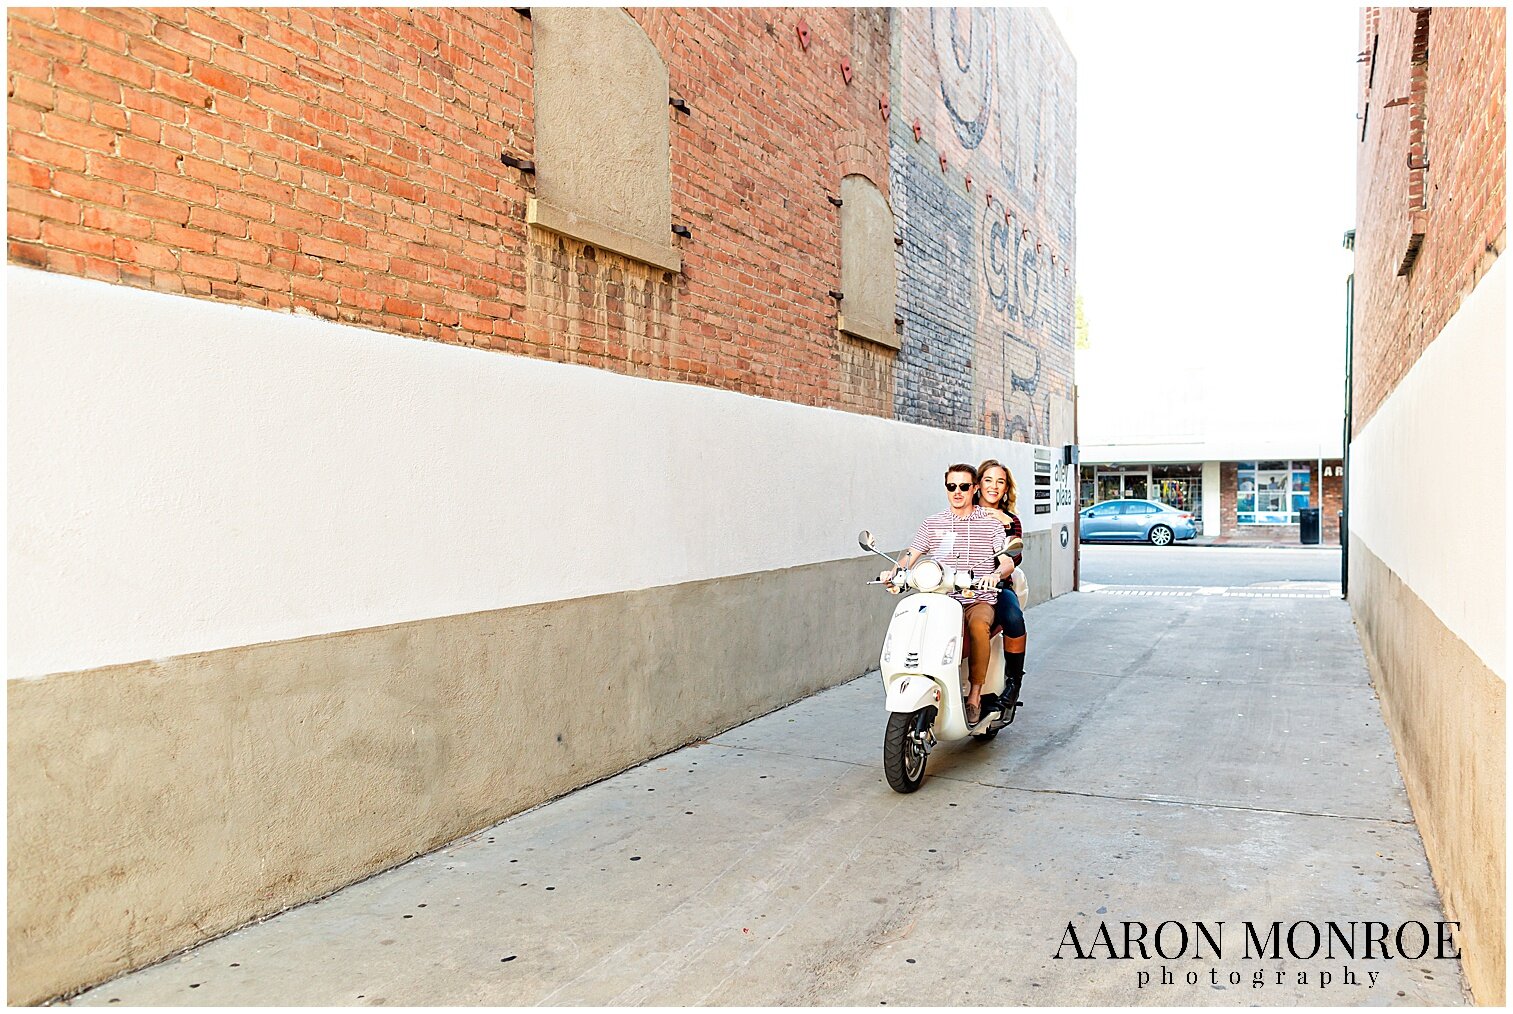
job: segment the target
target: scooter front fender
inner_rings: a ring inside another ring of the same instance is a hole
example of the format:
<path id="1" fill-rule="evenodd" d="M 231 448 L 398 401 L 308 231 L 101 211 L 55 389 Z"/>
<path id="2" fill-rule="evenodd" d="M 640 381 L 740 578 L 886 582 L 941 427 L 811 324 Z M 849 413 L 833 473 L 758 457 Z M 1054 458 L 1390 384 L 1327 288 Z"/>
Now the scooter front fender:
<path id="1" fill-rule="evenodd" d="M 889 713 L 912 713 L 928 706 L 939 706 L 942 700 L 941 687 L 935 680 L 927 676 L 915 674 L 897 675 L 888 685 L 885 707 Z"/>

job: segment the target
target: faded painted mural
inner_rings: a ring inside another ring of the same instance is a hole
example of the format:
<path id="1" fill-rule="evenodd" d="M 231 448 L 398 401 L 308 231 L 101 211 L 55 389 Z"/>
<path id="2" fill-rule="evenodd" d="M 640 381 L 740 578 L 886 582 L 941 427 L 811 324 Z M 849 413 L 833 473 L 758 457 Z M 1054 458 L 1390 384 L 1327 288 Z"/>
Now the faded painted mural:
<path id="1" fill-rule="evenodd" d="M 905 332 L 896 368 L 895 413 L 908 421 L 1033 442 L 1050 443 L 1051 398 L 1071 396 L 1075 243 L 1075 64 L 1047 12 L 1029 9 L 909 9 L 895 12 L 890 125 L 891 184 L 902 240 L 898 299 Z"/>

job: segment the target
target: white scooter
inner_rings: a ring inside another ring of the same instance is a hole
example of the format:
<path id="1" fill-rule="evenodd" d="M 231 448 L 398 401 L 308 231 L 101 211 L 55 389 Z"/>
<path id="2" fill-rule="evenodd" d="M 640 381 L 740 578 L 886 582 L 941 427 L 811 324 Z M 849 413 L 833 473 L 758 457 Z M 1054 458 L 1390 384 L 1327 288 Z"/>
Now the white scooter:
<path id="1" fill-rule="evenodd" d="M 889 585 L 895 592 L 911 589 L 917 593 L 907 596 L 895 607 L 879 661 L 889 717 L 884 743 L 884 767 L 889 786 L 899 793 L 911 793 L 921 786 L 929 753 L 940 742 L 973 738 L 989 741 L 1012 720 L 1000 703 L 1006 678 L 1001 633 L 994 635 L 989 654 L 989 668 L 983 691 L 984 707 L 977 725 L 967 726 L 965 700 L 969 692 L 968 661 L 963 652 L 965 638 L 964 609 L 949 593 L 956 590 L 970 597 L 982 583 L 969 572 L 957 572 L 932 559 L 920 560 L 908 571 L 877 548 L 871 532 L 863 530 L 857 538 L 861 547 L 886 559 L 898 569 Z M 1023 547 L 1019 544 L 1005 548 L 1011 552 Z"/>

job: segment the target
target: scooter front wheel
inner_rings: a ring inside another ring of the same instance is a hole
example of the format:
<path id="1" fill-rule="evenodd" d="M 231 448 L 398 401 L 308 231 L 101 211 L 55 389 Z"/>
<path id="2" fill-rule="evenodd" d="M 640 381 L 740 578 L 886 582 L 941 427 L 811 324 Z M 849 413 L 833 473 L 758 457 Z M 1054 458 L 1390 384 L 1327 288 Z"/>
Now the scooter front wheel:
<path id="1" fill-rule="evenodd" d="M 935 707 L 927 707 L 911 713 L 890 713 L 884 743 L 884 766 L 886 778 L 891 788 L 900 793 L 911 793 L 917 790 L 923 782 L 928 752 L 920 739 L 932 727 L 935 711 Z"/>

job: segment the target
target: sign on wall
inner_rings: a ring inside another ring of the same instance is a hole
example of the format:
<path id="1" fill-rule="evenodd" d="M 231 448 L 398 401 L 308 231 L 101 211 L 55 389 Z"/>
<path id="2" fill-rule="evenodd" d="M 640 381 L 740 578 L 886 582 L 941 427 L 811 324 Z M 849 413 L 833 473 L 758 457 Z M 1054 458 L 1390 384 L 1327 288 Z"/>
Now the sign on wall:
<path id="1" fill-rule="evenodd" d="M 1050 450 L 1045 448 L 1036 448 L 1034 466 L 1034 513 L 1038 515 L 1052 513 L 1052 464 L 1050 460 Z"/>

